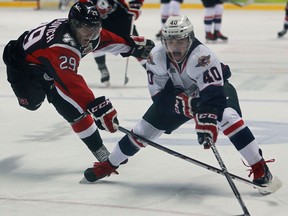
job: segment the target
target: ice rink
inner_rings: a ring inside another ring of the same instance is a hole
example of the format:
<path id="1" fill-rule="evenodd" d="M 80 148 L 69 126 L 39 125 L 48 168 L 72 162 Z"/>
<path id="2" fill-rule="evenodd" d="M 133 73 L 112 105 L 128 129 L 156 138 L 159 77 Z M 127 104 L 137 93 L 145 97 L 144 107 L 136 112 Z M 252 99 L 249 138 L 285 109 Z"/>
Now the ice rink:
<path id="1" fill-rule="evenodd" d="M 46 101 L 38 111 L 32 112 L 19 107 L 16 99 L 6 80 L 6 74 L 2 56 L 3 49 L 10 39 L 15 39 L 25 31 L 45 21 L 67 16 L 67 12 L 53 11 L 35 11 L 31 9 L 0 9 L 0 47 L 1 51 L 0 72 L 0 126 L 1 130 L 0 143 L 0 216 L 88 216 L 148 216 L 231 216 L 243 213 L 240 206 L 224 176 L 219 175 L 151 147 L 142 150 L 128 161 L 129 163 L 119 168 L 119 175 L 113 175 L 94 184 L 79 184 L 85 169 L 92 166 L 95 159 L 85 146 L 72 131 L 69 126 Z M 288 138 L 288 35 L 281 39 L 276 38 L 277 32 L 282 29 L 285 11 L 261 11 L 227 10 L 224 12 L 222 32 L 230 38 L 227 44 L 207 44 L 226 64 L 230 65 L 233 74 L 230 80 L 238 90 L 244 120 L 250 127 L 263 150 L 266 161 L 275 157 L 276 162 L 268 164 L 273 174 L 279 177 L 283 183 L 283 187 L 275 193 L 267 196 L 260 195 L 257 190 L 240 182 L 235 182 L 244 202 L 252 216 L 287 216 L 288 208 L 288 174 L 287 170 Z M 107 95 L 117 109 L 120 124 L 130 130 L 142 116 L 151 103 L 150 95 L 146 86 L 146 73 L 134 58 L 130 58 L 128 71 L 129 83 L 123 86 L 126 59 L 118 56 L 107 55 L 107 64 L 110 71 L 112 87 L 108 88 L 100 87 L 100 74 L 92 55 L 88 55 L 82 60 L 79 71 L 85 78 L 96 96 Z M 164 135 L 155 141 L 160 144 L 208 164 L 219 167 L 211 150 L 204 150 L 197 142 L 193 122 L 185 124 L 170 136 Z M 244 166 L 239 155 L 227 138 L 220 134 L 217 144 L 220 153 L 230 172 L 248 179 L 248 168 Z M 153 39 L 160 27 L 159 9 L 145 9 L 136 24 L 140 35 Z M 192 19 L 196 36 L 204 42 L 203 10 L 191 10 L 180 11 Z M 116 142 L 124 135 L 120 132 L 113 134 L 101 130 L 106 147 L 112 150 Z"/>

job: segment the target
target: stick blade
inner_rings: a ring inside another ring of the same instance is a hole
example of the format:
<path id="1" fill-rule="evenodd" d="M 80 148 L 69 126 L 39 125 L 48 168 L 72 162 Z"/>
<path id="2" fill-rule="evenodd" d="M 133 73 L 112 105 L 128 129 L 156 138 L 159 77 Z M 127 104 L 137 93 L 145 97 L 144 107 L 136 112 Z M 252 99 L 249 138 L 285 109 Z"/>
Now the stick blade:
<path id="1" fill-rule="evenodd" d="M 269 184 L 265 185 L 263 186 L 265 187 L 259 187 L 257 188 L 260 194 L 265 195 L 267 195 L 275 192 L 281 188 L 283 184 L 281 180 L 276 176 L 273 176 L 273 178 L 270 182 Z"/>
<path id="2" fill-rule="evenodd" d="M 124 80 L 124 86 L 129 82 L 129 78 L 126 76 Z"/>

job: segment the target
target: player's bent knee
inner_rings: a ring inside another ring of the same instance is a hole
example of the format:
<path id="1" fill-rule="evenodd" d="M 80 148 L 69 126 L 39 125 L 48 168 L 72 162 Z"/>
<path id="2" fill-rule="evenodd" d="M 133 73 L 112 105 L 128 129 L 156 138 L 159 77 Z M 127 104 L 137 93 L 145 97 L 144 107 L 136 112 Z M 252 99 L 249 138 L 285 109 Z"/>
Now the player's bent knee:
<path id="1" fill-rule="evenodd" d="M 42 104 L 45 98 L 45 93 L 42 89 L 39 83 L 26 81 L 24 82 L 17 83 L 15 84 L 11 84 L 11 86 L 18 100 L 19 105 L 29 110 L 34 111 L 38 109 Z"/>

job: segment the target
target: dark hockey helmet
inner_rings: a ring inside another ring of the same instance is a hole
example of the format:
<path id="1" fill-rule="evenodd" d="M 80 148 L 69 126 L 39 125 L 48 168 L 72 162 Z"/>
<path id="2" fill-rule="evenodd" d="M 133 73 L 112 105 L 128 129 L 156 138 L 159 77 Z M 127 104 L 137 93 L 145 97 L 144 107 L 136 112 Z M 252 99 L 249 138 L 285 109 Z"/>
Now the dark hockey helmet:
<path id="1" fill-rule="evenodd" d="M 68 22 L 72 31 L 74 31 L 79 28 L 85 28 L 83 27 L 89 28 L 94 31 L 96 32 L 93 36 L 92 40 L 94 40 L 98 38 L 101 30 L 101 18 L 99 13 L 95 6 L 92 3 L 88 2 L 76 2 L 71 8 L 69 12 L 68 18 Z"/>

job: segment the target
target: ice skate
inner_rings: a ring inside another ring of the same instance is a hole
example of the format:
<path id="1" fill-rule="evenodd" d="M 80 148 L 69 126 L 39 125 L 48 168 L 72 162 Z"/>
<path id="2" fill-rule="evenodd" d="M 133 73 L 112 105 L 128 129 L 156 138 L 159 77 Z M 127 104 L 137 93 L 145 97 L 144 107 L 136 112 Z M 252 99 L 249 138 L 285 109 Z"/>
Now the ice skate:
<path id="1" fill-rule="evenodd" d="M 110 162 L 107 160 L 103 162 L 95 162 L 93 167 L 91 168 L 86 169 L 84 173 L 84 178 L 79 182 L 81 183 L 85 182 L 85 180 L 89 182 L 94 182 L 105 177 L 109 177 L 112 173 L 119 174 L 116 170 L 119 167 L 112 166 Z"/>
<path id="2" fill-rule="evenodd" d="M 261 160 L 255 164 L 250 167 L 252 168 L 249 175 L 251 175 L 253 173 L 254 176 L 253 181 L 254 183 L 264 185 L 262 184 L 267 184 L 271 181 L 273 177 L 269 169 L 264 160 L 264 159 Z"/>
<path id="3" fill-rule="evenodd" d="M 278 36 L 279 38 L 284 36 L 287 32 L 287 29 L 283 29 L 282 31 L 278 32 Z"/>
<path id="4" fill-rule="evenodd" d="M 101 69 L 100 68 L 101 76 L 101 84 L 103 84 L 103 86 L 108 87 L 110 86 L 110 82 L 109 79 L 110 81 L 110 76 L 107 68 L 106 67 Z"/>
<path id="5" fill-rule="evenodd" d="M 69 8 L 68 7 L 69 1 L 64 0 L 60 0 L 59 3 L 58 8 L 60 9 L 58 10 L 65 11 Z"/>
<path id="6" fill-rule="evenodd" d="M 252 168 L 249 175 L 250 177 L 252 173 L 254 174 L 253 183 L 260 185 L 266 186 L 268 188 L 258 189 L 260 194 L 265 195 L 267 195 L 276 191 L 282 187 L 282 183 L 280 179 L 275 176 L 273 177 L 264 159 L 261 160 L 250 167 Z M 274 160 L 269 160 L 271 161 L 266 161 L 269 162 L 274 162 Z"/>
<path id="7" fill-rule="evenodd" d="M 210 32 L 206 32 L 206 34 L 205 38 L 207 43 L 212 43 L 216 42 L 216 39 L 215 35 Z"/>
<path id="8" fill-rule="evenodd" d="M 162 30 L 161 30 L 154 36 L 156 36 L 156 40 L 161 40 L 161 38 L 162 32 L 161 34 Z"/>
<path id="9" fill-rule="evenodd" d="M 221 42 L 227 42 L 228 41 L 228 37 L 224 36 L 220 31 L 215 31 L 214 34 L 215 40 L 219 39 L 223 41 Z"/>

